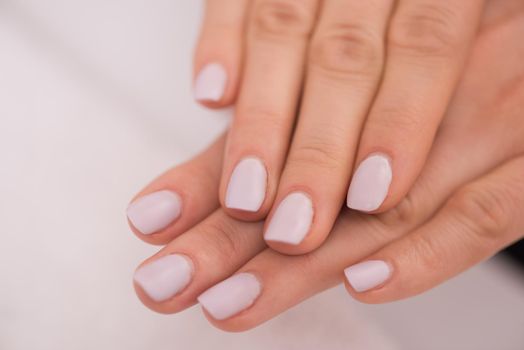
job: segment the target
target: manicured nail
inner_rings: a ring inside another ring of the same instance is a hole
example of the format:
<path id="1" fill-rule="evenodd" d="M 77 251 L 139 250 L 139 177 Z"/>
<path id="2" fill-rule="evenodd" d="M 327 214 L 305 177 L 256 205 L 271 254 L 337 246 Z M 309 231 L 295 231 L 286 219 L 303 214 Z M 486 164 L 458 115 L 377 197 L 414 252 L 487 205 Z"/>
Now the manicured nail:
<path id="1" fill-rule="evenodd" d="M 174 296 L 186 287 L 191 280 L 192 270 L 192 265 L 188 257 L 176 254 L 171 254 L 160 258 L 139 268 L 135 273 L 134 280 L 153 301 L 160 302 L 164 301 Z"/>
<path id="2" fill-rule="evenodd" d="M 241 160 L 235 168 L 231 176 L 227 189 L 225 204 L 227 208 L 236 209 L 254 212 L 259 210 L 265 198 L 266 191 L 267 175 L 266 169 L 262 161 L 257 158 L 249 157 Z"/>
<path id="3" fill-rule="evenodd" d="M 386 155 L 376 154 L 370 156 L 361 163 L 357 169 L 353 177 L 348 191 L 347 200 L 347 206 L 352 209 L 368 212 L 379 208 L 387 196 L 392 179 L 392 172 L 390 160 Z"/>
<path id="4" fill-rule="evenodd" d="M 260 293 L 261 289 L 260 281 L 251 273 L 240 273 L 231 277 L 212 287 L 202 294 L 197 299 L 202 306 L 215 320 L 221 320 L 226 319 L 246 309 L 252 305 Z"/>
<path id="5" fill-rule="evenodd" d="M 266 241 L 273 241 L 297 245 L 303 240 L 309 231 L 312 223 L 314 212 L 311 200 L 305 193 L 299 192 L 295 192 L 288 195 L 279 205 L 272 217 L 264 236 Z"/>
<path id="6" fill-rule="evenodd" d="M 194 99 L 201 101 L 219 101 L 222 97 L 226 88 L 227 78 L 227 73 L 223 66 L 217 63 L 210 63 L 203 67 L 196 78 L 194 88 Z"/>
<path id="7" fill-rule="evenodd" d="M 382 284 L 387 280 L 388 280 L 391 274 L 391 270 L 389 265 L 383 261 L 377 260 L 371 260 L 356 264 L 345 269 L 344 273 L 349 283 L 356 292 L 363 292 L 376 287 Z"/>
<path id="8" fill-rule="evenodd" d="M 178 218 L 181 212 L 181 200 L 179 195 L 174 192 L 166 190 L 163 190 L 140 197 L 130 204 L 127 210 L 127 217 L 135 228 L 143 234 L 147 235 L 162 230 Z"/>

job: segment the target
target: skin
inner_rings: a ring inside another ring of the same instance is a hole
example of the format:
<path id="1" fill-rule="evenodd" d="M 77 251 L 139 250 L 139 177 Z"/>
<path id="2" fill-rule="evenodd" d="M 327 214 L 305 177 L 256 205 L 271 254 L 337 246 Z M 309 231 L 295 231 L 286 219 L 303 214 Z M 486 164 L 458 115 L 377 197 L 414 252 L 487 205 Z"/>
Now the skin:
<path id="1" fill-rule="evenodd" d="M 524 126 L 522 115 L 524 104 L 524 68 L 521 61 L 524 56 L 524 7 L 520 1 L 494 1 L 489 3 L 465 73 L 437 135 L 425 167 L 407 196 L 393 209 L 378 215 L 367 215 L 348 210 L 341 212 L 329 237 L 319 249 L 307 254 L 296 256 L 282 255 L 266 247 L 262 239 L 263 222 L 252 223 L 234 220 L 222 209 L 217 209 L 216 192 L 195 190 L 200 187 L 218 189 L 225 138 L 218 141 L 202 154 L 187 163 L 171 169 L 144 189 L 141 194 L 164 188 L 187 188 L 182 215 L 171 227 L 147 238 L 135 231 L 139 237 L 153 243 L 169 243 L 144 264 L 169 253 L 182 253 L 190 257 L 194 264 L 193 280 L 181 293 L 162 303 L 154 302 L 136 285 L 137 294 L 144 304 L 153 310 L 164 313 L 179 312 L 194 304 L 197 296 L 215 284 L 238 272 L 247 271 L 255 274 L 262 284 L 262 292 L 251 307 L 225 320 L 218 321 L 207 315 L 211 323 L 223 330 L 240 331 L 252 328 L 272 318 L 313 295 L 344 281 L 343 269 L 358 262 L 377 259 L 386 261 L 393 269 L 392 275 L 382 286 L 357 294 L 346 281 L 346 289 L 354 298 L 367 303 L 382 303 L 409 297 L 428 290 L 494 254 L 504 247 L 521 238 L 524 231 L 524 184 L 521 179 L 524 174 Z M 200 221 L 205 211 L 210 215 Z M 210 176 L 197 175 L 207 172 Z"/>
<path id="2" fill-rule="evenodd" d="M 297 245 L 268 241 L 268 245 L 278 251 L 289 254 L 302 254 L 317 248 L 327 237 L 344 203 L 352 175 L 359 164 L 372 154 L 381 153 L 390 159 L 393 177 L 386 199 L 374 212 L 384 212 L 394 207 L 405 197 L 423 168 L 439 125 L 444 115 L 477 31 L 485 0 L 370 0 L 366 1 L 354 0 L 265 0 L 239 1 L 208 0 L 203 27 L 195 57 L 195 76 L 206 63 L 217 62 L 226 67 L 229 77 L 225 94 L 219 102 L 199 101 L 209 107 L 222 107 L 236 102 L 235 117 L 227 140 L 219 192 L 221 205 L 230 216 L 249 221 L 271 218 L 281 201 L 292 191 L 306 192 L 312 201 L 315 211 L 314 220 L 305 239 Z M 243 157 L 256 156 L 264 162 L 268 173 L 266 197 L 258 212 L 250 212 L 227 208 L 224 203 L 228 183 L 234 168 Z"/>

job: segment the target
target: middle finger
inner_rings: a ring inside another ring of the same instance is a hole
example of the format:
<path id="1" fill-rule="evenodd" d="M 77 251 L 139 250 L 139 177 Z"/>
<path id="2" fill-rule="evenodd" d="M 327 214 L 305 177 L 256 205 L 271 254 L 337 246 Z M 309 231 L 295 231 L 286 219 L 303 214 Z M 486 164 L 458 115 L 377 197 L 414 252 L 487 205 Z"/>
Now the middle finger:
<path id="1" fill-rule="evenodd" d="M 280 183 L 277 198 L 265 234 L 265 239 L 272 248 L 288 254 L 302 254 L 319 246 L 330 231 L 344 201 L 361 128 L 378 86 L 380 80 L 384 58 L 384 41 L 388 20 L 393 4 L 392 0 L 332 0 L 324 2 L 321 15 L 311 43 L 307 81 L 299 118 L 292 145 Z"/>

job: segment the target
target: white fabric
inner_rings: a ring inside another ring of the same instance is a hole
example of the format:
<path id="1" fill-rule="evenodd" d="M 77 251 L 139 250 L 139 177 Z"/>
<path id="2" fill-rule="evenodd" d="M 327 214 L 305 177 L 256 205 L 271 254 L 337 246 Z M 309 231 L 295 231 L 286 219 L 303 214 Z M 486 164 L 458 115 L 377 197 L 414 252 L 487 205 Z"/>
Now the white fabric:
<path id="1" fill-rule="evenodd" d="M 78 0 L 1 0 L 0 8 L 0 350 L 108 349 L 144 350 L 183 349 L 353 349 L 444 349 L 446 344 L 467 344 L 469 349 L 519 349 L 524 343 L 524 312 L 524 285 L 496 261 L 485 264 L 424 296 L 400 303 L 372 307 L 354 303 L 341 287 L 327 292 L 252 331 L 240 334 L 226 334 L 211 327 L 196 306 L 187 312 L 167 317 L 153 313 L 139 303 L 132 289 L 132 274 L 136 265 L 158 249 L 141 242 L 131 234 L 126 222 L 125 209 L 132 195 L 161 171 L 189 157 L 210 142 L 226 125 L 228 112 L 209 112 L 192 102 L 190 58 L 199 23 L 200 1 Z"/>

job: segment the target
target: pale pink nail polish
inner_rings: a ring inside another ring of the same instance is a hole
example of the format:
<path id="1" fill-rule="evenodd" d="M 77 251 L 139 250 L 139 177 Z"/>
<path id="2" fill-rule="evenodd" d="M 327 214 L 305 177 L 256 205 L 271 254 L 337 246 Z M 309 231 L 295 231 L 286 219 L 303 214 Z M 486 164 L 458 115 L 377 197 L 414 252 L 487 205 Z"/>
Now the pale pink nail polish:
<path id="1" fill-rule="evenodd" d="M 194 98 L 199 101 L 220 101 L 224 94 L 227 82 L 227 73 L 223 66 L 217 63 L 210 63 L 203 67 L 196 78 L 194 88 Z"/>
<path id="2" fill-rule="evenodd" d="M 267 172 L 263 162 L 259 159 L 254 157 L 246 157 L 239 162 L 232 173 L 227 189 L 225 200 L 225 207 L 233 209 L 237 209 L 251 212 L 255 212 L 259 210 L 265 198 L 267 177 Z"/>
<path id="3" fill-rule="evenodd" d="M 370 260 L 350 266 L 344 270 L 346 278 L 353 289 L 357 292 L 363 292 L 374 288 L 382 284 L 388 280 L 391 274 L 391 268 L 386 262 L 379 260 Z"/>
<path id="4" fill-rule="evenodd" d="M 157 259 L 139 268 L 135 273 L 134 280 L 153 301 L 160 302 L 164 301 L 174 296 L 186 287 L 191 280 L 192 270 L 192 264 L 187 256 L 176 254 L 170 254 Z"/>
<path id="5" fill-rule="evenodd" d="M 132 202 L 127 209 L 127 217 L 134 227 L 143 234 L 152 234 L 165 228 L 179 217 L 181 210 L 181 200 L 179 195 L 174 192 L 166 190 L 162 190 L 145 195 Z"/>
<path id="6" fill-rule="evenodd" d="M 202 306 L 214 319 L 221 320 L 226 319 L 246 309 L 252 305 L 259 295 L 261 291 L 261 284 L 252 273 L 239 273 L 227 279 L 212 287 L 198 297 L 198 301 Z"/>
<path id="7" fill-rule="evenodd" d="M 353 177 L 348 191 L 347 200 L 347 206 L 352 209 L 367 212 L 375 210 L 379 208 L 387 196 L 392 179 L 392 171 L 389 157 L 382 154 L 375 154 L 370 156 L 360 163 Z"/>
<path id="8" fill-rule="evenodd" d="M 299 245 L 309 232 L 313 219 L 314 211 L 312 202 L 308 195 L 302 192 L 293 192 L 283 199 L 280 203 L 272 217 L 270 222 L 264 235 L 265 240 L 285 243 L 295 245 Z"/>

